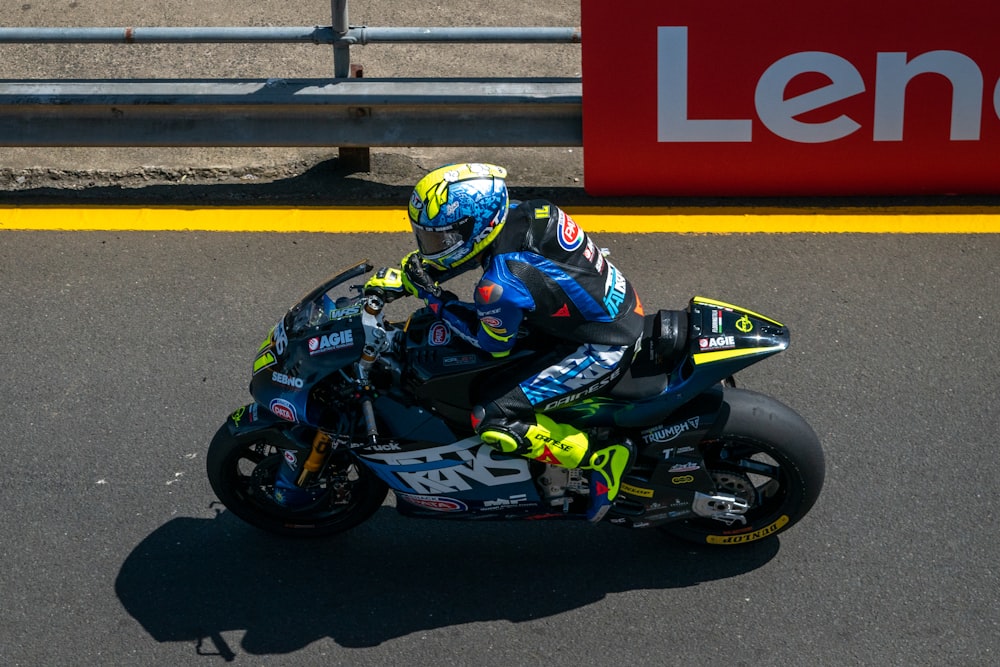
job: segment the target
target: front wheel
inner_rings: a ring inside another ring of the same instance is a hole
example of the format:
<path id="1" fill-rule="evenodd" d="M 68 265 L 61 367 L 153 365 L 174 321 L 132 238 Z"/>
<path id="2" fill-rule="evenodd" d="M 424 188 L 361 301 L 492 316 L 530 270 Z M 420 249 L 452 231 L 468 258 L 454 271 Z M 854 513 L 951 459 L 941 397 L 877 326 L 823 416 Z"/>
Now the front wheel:
<path id="1" fill-rule="evenodd" d="M 273 500 L 275 477 L 283 457 L 283 451 L 269 441 L 266 433 L 232 433 L 227 425 L 222 425 L 209 446 L 206 464 L 209 481 L 218 498 L 232 513 L 253 526 L 283 536 L 323 537 L 340 533 L 356 526 L 371 516 L 381 505 L 388 491 L 386 484 L 367 468 L 359 464 L 346 453 L 335 452 L 327 468 L 312 488 L 317 498 L 306 507 L 291 509 L 282 506 Z"/>
<path id="2" fill-rule="evenodd" d="M 704 462 L 720 493 L 731 494 L 749 505 L 742 522 L 736 521 L 728 525 L 719 520 L 699 517 L 663 526 L 662 530 L 678 538 L 703 544 L 738 545 L 756 541 L 785 531 L 804 517 L 817 500 L 824 482 L 825 464 L 821 446 L 813 429 L 792 409 L 772 398 L 746 390 L 726 388 L 723 409 L 724 424 L 718 434 L 703 443 Z"/>

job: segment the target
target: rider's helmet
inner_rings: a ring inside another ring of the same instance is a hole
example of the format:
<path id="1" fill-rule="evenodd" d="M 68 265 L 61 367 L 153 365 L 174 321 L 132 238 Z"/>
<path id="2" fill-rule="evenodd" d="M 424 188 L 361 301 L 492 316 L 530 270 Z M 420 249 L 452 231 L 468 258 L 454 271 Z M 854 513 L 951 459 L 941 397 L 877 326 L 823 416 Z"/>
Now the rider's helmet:
<path id="1" fill-rule="evenodd" d="M 499 234 L 507 217 L 509 197 L 505 181 L 507 170 L 495 165 L 476 163 L 464 163 L 443 166 L 427 174 L 416 185 L 410 199 L 408 213 L 422 257 L 431 265 L 442 270 L 454 269 L 479 255 Z"/>

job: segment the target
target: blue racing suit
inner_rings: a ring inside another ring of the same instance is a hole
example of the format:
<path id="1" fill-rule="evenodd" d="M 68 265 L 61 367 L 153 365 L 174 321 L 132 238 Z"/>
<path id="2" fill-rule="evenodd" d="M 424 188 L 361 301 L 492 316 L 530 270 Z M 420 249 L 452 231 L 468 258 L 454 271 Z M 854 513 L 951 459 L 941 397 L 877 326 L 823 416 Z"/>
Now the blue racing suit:
<path id="1" fill-rule="evenodd" d="M 627 369 L 638 347 L 643 330 L 643 307 L 630 283 L 568 214 L 546 200 L 536 199 L 512 205 L 501 233 L 485 251 L 482 261 L 484 272 L 474 290 L 475 318 L 460 315 L 474 306 L 457 301 L 430 303 L 455 334 L 496 357 L 509 354 L 517 342 L 519 329 L 544 333 L 561 342 L 557 349 L 543 358 L 541 370 L 537 365 L 525 377 L 490 388 L 473 415 L 473 426 L 479 433 L 494 428 L 523 439 L 536 413 L 578 401 L 609 389 Z"/>

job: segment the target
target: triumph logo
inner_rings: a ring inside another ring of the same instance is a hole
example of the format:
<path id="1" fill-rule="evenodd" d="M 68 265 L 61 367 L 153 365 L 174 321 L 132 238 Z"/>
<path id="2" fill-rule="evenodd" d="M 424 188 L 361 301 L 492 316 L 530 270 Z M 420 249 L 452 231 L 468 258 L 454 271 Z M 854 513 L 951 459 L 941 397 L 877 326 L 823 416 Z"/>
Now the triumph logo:
<path id="1" fill-rule="evenodd" d="M 643 442 L 650 443 L 660 443 L 672 441 L 680 435 L 690 430 L 696 430 L 700 423 L 700 417 L 696 416 L 682 422 L 668 426 L 662 426 L 642 432 Z"/>

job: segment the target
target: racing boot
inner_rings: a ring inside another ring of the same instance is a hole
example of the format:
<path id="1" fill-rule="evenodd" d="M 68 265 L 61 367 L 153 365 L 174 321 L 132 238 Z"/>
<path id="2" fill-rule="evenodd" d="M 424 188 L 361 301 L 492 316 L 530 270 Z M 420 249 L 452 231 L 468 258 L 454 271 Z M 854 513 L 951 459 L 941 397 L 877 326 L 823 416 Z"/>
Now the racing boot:
<path id="1" fill-rule="evenodd" d="M 590 470 L 590 505 L 587 512 L 588 520 L 595 523 L 601 520 L 618 493 L 621 479 L 632 460 L 634 449 L 628 440 L 621 444 L 592 443 L 586 433 L 570 425 L 557 423 L 541 414 L 535 414 L 536 424 L 527 426 L 522 435 L 513 429 L 485 429 L 480 434 L 481 440 L 502 452 L 522 456 L 560 467 Z"/>
<path id="2" fill-rule="evenodd" d="M 597 523 L 601 521 L 619 492 L 621 479 L 633 460 L 635 454 L 634 445 L 626 438 L 620 444 L 591 443 L 585 459 L 586 463 L 580 467 L 590 471 L 589 490 L 590 502 L 587 513 L 588 522 Z"/>

